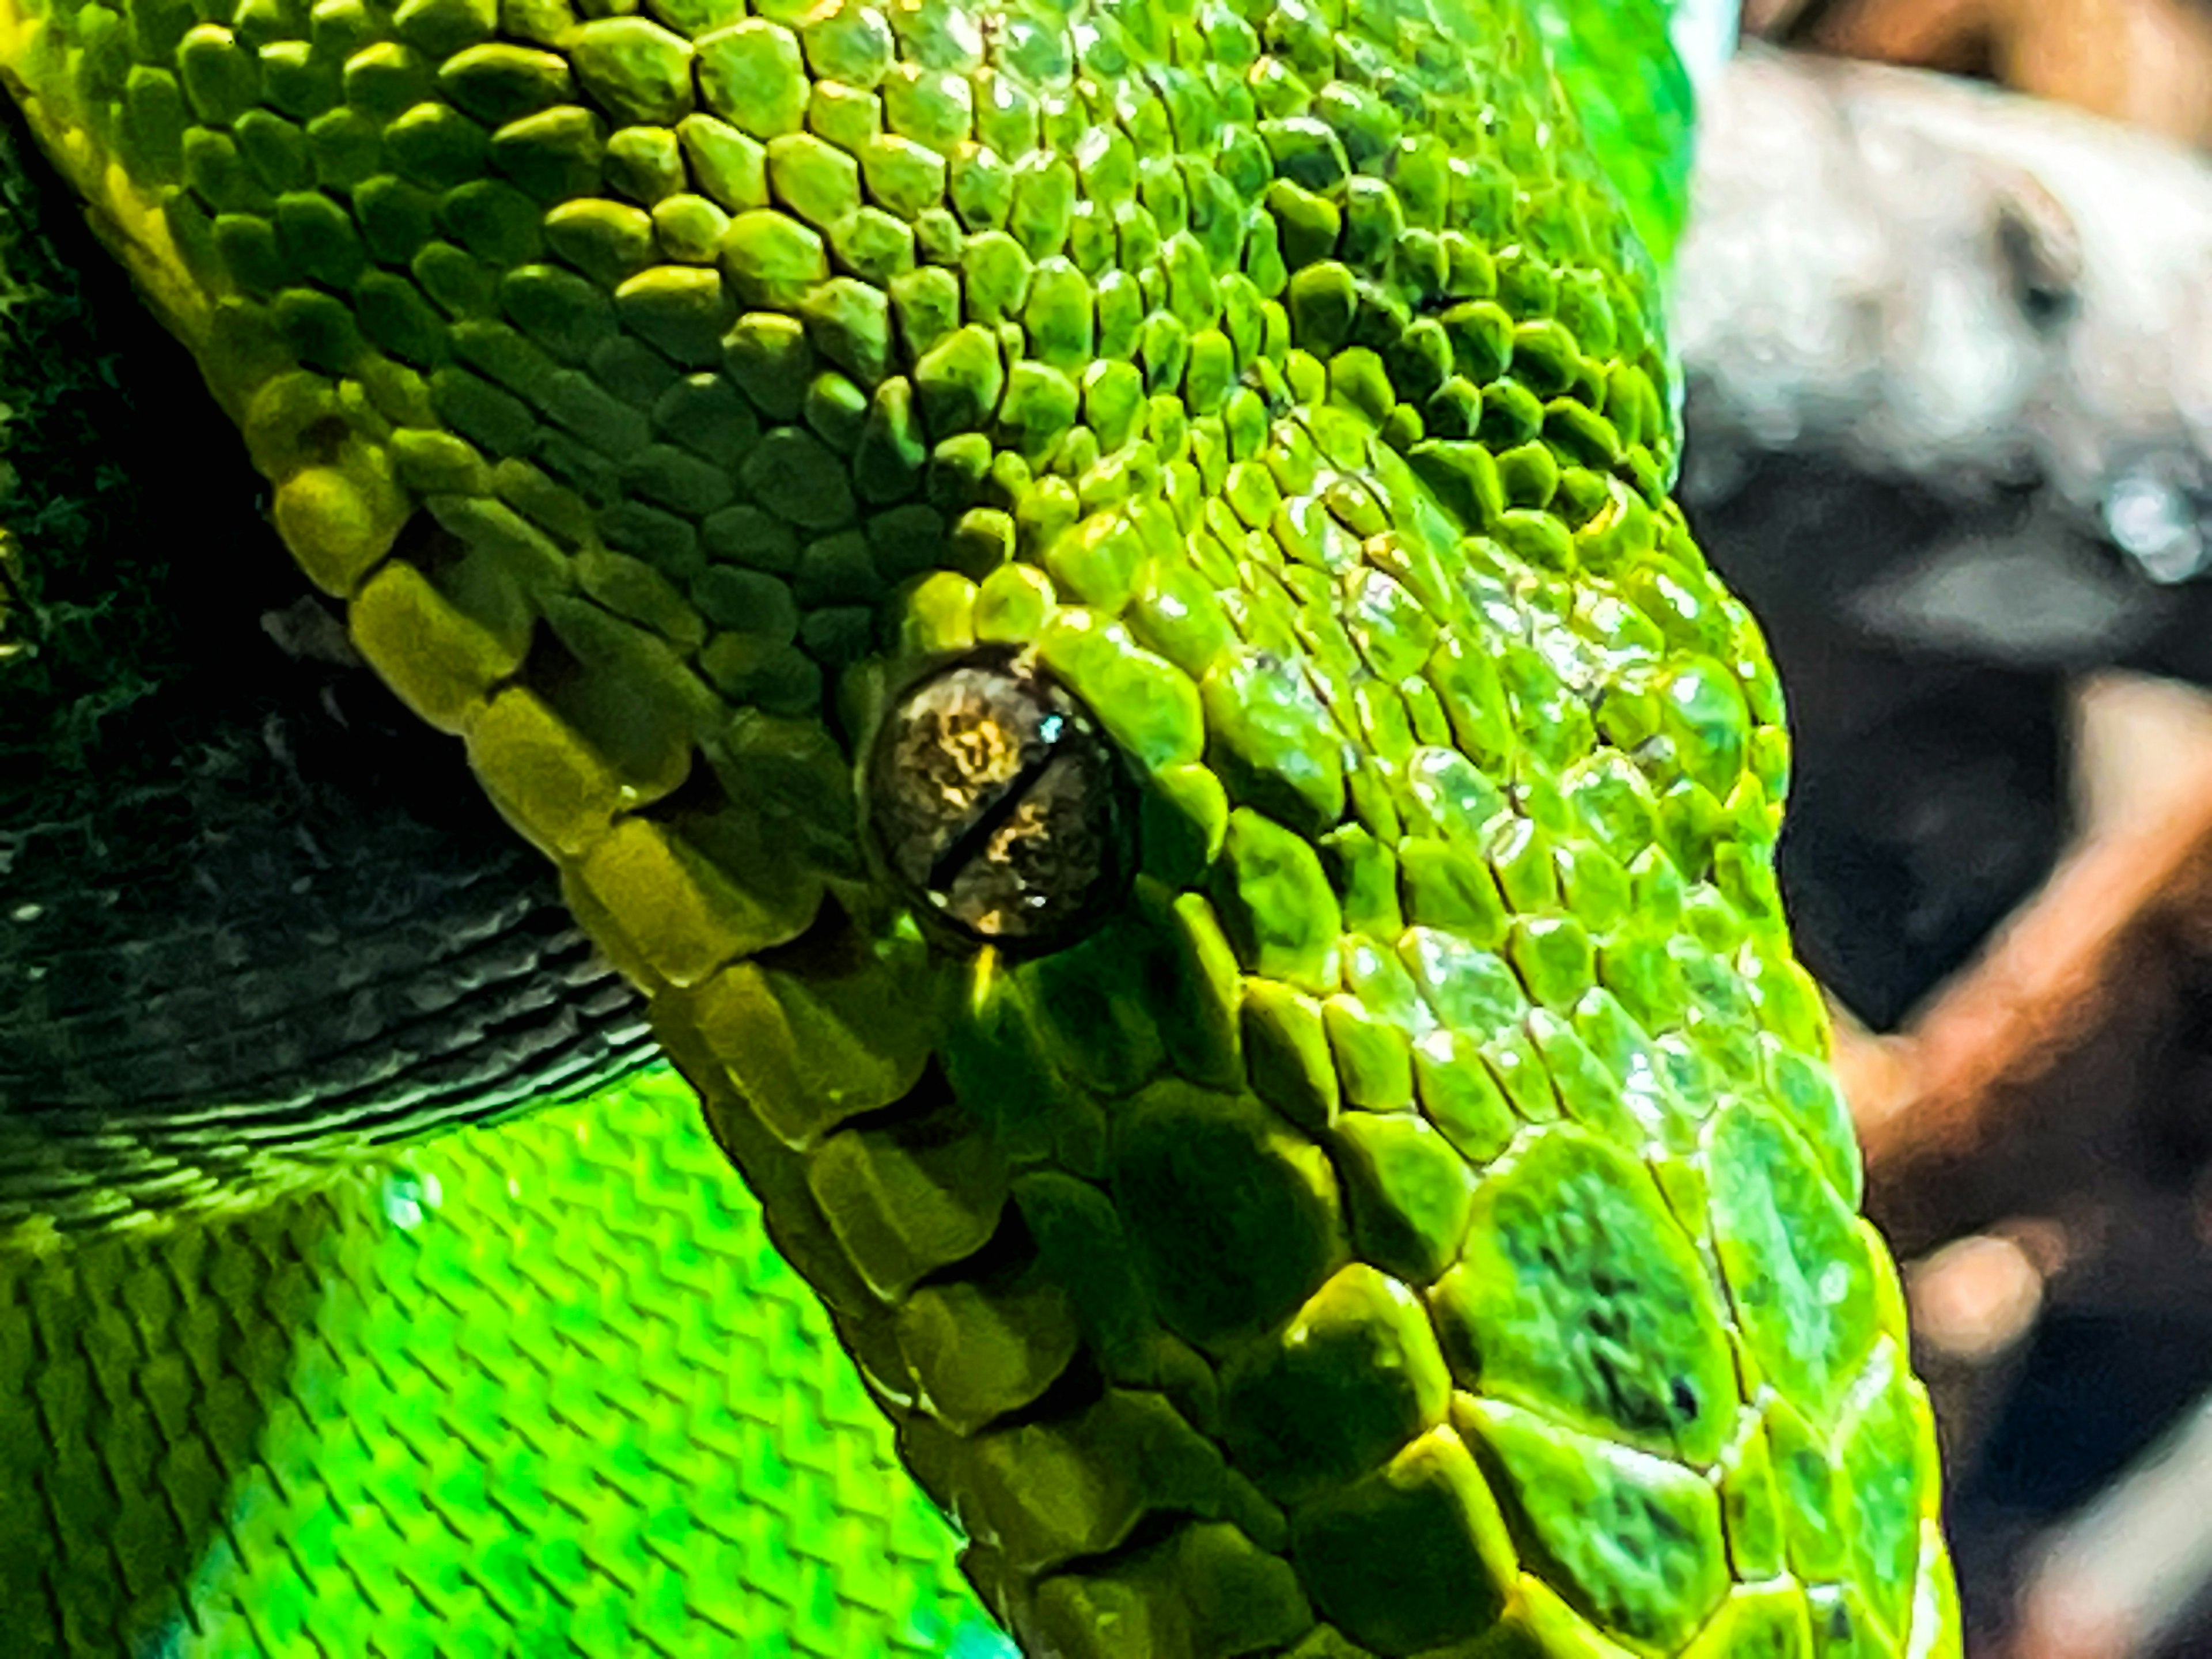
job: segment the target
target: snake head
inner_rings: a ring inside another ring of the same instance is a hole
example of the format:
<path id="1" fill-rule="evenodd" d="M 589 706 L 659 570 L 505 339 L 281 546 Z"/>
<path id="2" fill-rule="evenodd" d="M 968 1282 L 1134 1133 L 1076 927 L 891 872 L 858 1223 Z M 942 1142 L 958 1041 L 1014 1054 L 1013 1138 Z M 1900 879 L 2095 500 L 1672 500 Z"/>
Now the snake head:
<path id="1" fill-rule="evenodd" d="M 451 0 L 244 6 L 227 22 L 140 0 L 127 29 L 103 8 L 28 9 L 3 54 L 35 125 L 243 428 L 286 540 L 402 698 L 462 741 L 490 798 L 559 867 L 571 909 L 651 999 L 653 1022 L 887 1412 L 909 1466 L 964 1528 L 969 1576 L 1038 1653 L 1692 1653 L 1938 1650 L 1955 1639 L 1925 1397 L 1909 1373 L 1894 1269 L 1856 1210 L 1860 1177 L 1815 988 L 1790 959 L 1771 863 L 1787 767 L 1781 702 L 1755 625 L 1707 568 L 1665 487 L 1675 464 L 1656 276 L 1547 69 L 1536 20 L 1509 0 L 1131 0 L 1062 6 L 658 0 L 645 11 Z"/>

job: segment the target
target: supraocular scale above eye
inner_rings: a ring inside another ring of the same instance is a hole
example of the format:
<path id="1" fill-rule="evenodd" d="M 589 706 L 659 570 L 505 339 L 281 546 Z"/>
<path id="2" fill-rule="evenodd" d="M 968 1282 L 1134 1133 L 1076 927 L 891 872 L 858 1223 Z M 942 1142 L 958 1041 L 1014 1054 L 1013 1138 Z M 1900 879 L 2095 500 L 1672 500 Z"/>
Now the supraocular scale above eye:
<path id="1" fill-rule="evenodd" d="M 1071 944 L 1106 917 L 1124 891 L 1128 874 L 1129 778 L 1121 758 L 1091 714 L 1067 690 L 1025 659 L 994 656 L 952 665 L 910 689 L 888 714 L 869 758 L 865 792 L 871 832 L 885 866 L 919 909 L 965 939 L 1032 951 Z"/>

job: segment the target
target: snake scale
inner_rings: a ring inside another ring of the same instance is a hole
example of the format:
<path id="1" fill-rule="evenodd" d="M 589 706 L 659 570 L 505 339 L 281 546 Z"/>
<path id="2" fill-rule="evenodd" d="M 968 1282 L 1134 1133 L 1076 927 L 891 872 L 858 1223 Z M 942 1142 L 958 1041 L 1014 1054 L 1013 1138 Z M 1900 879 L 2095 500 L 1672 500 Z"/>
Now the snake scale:
<path id="1" fill-rule="evenodd" d="M 643 994 L 673 1073 L 425 1143 L 392 1164 L 180 1222 L 48 1240 L 0 1273 L 0 1598 L 33 1652 L 943 1654 L 1202 1656 L 1945 1656 L 1960 1650 L 1932 1428 L 1889 1253 L 1869 1225 L 1818 992 L 1791 958 L 1771 865 L 1789 764 L 1779 694 L 1754 623 L 1709 571 L 1668 493 L 1676 442 L 1648 192 L 1607 178 L 1518 0 L 13 0 L 0 64 L 33 131 L 245 438 L 282 538 L 401 700 L 459 743 L 498 811 L 556 866 L 570 913 Z"/>

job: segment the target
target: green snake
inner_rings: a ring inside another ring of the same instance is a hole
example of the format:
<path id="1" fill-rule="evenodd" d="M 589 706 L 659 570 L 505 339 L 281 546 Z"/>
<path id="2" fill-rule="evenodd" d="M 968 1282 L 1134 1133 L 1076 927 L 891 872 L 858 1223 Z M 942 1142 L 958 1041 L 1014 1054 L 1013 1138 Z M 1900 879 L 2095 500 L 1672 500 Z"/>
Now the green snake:
<path id="1" fill-rule="evenodd" d="M 35 1645 L 88 1653 L 930 1652 L 1099 1656 L 1930 1656 L 1960 1650 L 1931 1422 L 1887 1249 L 1856 1212 L 1861 1176 L 1816 989 L 1791 958 L 1771 863 L 1789 763 L 1779 695 L 1754 623 L 1708 569 L 1668 492 L 1676 442 L 1647 194 L 1606 175 L 1519 0 L 17 0 L 0 33 L 0 66 L 39 139 L 246 438 L 283 538 L 399 697 L 460 743 L 499 811 L 556 865 L 572 913 L 645 994 L 674 1076 L 425 1144 L 390 1175 L 337 1181 L 198 1223 L 59 1246 L 0 1280 L 0 1599 Z"/>

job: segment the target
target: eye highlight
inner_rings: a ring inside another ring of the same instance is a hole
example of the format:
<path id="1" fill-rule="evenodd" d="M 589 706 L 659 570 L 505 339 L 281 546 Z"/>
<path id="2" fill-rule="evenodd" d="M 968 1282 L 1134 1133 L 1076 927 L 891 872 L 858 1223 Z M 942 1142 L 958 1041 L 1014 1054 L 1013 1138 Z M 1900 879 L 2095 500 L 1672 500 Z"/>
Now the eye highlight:
<path id="1" fill-rule="evenodd" d="M 995 659 L 958 665 L 912 687 L 894 708 L 878 735 L 866 778 L 869 826 L 884 864 L 917 907 L 970 940 L 1034 951 L 1060 949 L 1098 925 L 1121 896 L 1129 871 L 1130 781 L 1114 745 L 1074 696 L 1031 665 Z"/>

